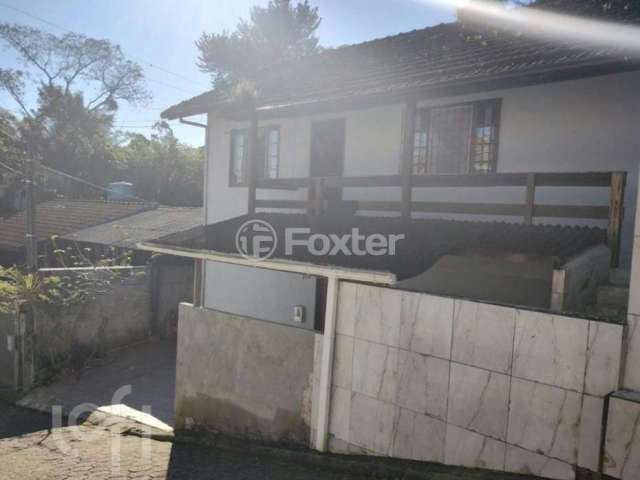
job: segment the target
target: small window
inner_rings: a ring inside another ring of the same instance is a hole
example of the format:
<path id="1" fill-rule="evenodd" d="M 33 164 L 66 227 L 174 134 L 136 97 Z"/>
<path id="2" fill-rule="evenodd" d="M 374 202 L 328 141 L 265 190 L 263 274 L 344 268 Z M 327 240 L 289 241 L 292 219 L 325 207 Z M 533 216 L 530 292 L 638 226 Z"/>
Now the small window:
<path id="1" fill-rule="evenodd" d="M 497 162 L 499 111 L 500 101 L 488 101 L 475 103 L 426 109 L 418 111 L 416 116 L 412 173 L 416 175 L 429 174 L 450 174 L 487 173 L 495 171 Z"/>
<path id="2" fill-rule="evenodd" d="M 248 134 L 246 130 L 233 130 L 231 133 L 231 150 L 230 173 L 230 186 L 237 186 L 246 185 L 247 177 L 246 179 L 247 156 Z"/>
<path id="3" fill-rule="evenodd" d="M 257 149 L 257 161 L 256 170 L 258 178 L 278 178 L 279 174 L 280 146 L 280 133 L 278 127 L 266 127 L 259 130 Z M 248 130 L 232 130 L 231 136 L 230 179 L 230 186 L 246 186 L 248 179 Z"/>
<path id="4" fill-rule="evenodd" d="M 262 178 L 273 179 L 278 178 L 279 174 L 280 137 L 279 129 L 274 127 L 270 127 L 264 129 L 261 133 L 259 140 L 259 145 L 261 152 L 260 157 L 263 161 L 262 168 L 258 168 L 258 175 Z"/>

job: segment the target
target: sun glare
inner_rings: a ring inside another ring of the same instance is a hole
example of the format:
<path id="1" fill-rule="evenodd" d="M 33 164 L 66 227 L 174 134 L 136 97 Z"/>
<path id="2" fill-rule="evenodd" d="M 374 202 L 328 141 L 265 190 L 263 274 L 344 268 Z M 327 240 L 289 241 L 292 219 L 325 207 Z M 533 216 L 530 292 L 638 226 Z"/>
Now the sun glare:
<path id="1" fill-rule="evenodd" d="M 523 34 L 545 40 L 563 42 L 572 42 L 588 45 L 599 48 L 623 50 L 631 54 L 640 54 L 640 27 L 611 22 L 587 19 L 530 8 L 506 8 L 491 2 L 474 0 L 416 0 L 420 3 L 427 5 L 439 5 L 463 10 L 466 18 L 475 23 L 482 25 L 515 29 Z"/>

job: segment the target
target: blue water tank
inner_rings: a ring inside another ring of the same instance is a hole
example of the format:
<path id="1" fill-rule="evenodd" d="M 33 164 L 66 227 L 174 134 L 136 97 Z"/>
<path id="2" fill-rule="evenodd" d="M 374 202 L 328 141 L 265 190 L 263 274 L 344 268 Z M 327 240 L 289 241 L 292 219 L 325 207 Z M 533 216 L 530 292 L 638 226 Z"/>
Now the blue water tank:
<path id="1" fill-rule="evenodd" d="M 108 185 L 107 200 L 113 200 L 117 201 L 128 200 L 134 199 L 133 188 L 133 184 L 125 181 L 121 181 L 119 182 L 113 182 Z"/>

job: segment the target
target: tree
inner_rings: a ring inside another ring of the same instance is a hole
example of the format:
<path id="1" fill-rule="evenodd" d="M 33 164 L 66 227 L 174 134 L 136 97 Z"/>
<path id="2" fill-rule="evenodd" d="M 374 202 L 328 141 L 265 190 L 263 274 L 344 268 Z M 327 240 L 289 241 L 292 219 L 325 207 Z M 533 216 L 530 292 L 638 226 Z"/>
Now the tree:
<path id="1" fill-rule="evenodd" d="M 24 143 L 20 137 L 19 124 L 18 119 L 9 111 L 0 108 L 0 161 L 7 166 L 0 169 L 0 174 L 9 172 L 8 167 L 14 170 L 18 170 L 22 168 L 22 162 L 24 159 Z"/>
<path id="2" fill-rule="evenodd" d="M 256 81 L 259 71 L 265 67 L 281 61 L 296 59 L 319 51 L 318 40 L 315 33 L 321 22 L 317 7 L 312 7 L 307 0 L 292 6 L 291 0 L 270 0 L 266 7 L 255 6 L 251 9 L 249 21 L 241 20 L 233 33 L 209 34 L 203 33 L 196 43 L 199 53 L 199 66 L 202 71 L 211 74 L 214 88 L 228 90 L 242 81 Z"/>
<path id="3" fill-rule="evenodd" d="M 0 70 L 0 88 L 6 89 L 16 101 L 25 115 L 29 116 L 31 112 L 26 107 L 23 96 L 25 80 L 31 78 L 39 90 L 56 87 L 67 95 L 73 93 L 79 82 L 83 82 L 86 89 L 92 90 L 92 95 L 87 95 L 86 108 L 94 111 L 102 109 L 109 111 L 116 111 L 118 101 L 125 101 L 134 104 L 142 103 L 150 97 L 145 87 L 142 67 L 137 63 L 127 59 L 119 47 L 105 40 L 100 40 L 73 33 L 58 36 L 24 25 L 0 23 L 0 39 L 15 51 L 23 62 L 28 72 L 16 70 Z"/>
<path id="4" fill-rule="evenodd" d="M 191 147 L 179 142 L 166 122 L 159 122 L 154 129 L 154 134 L 149 138 L 139 134 L 128 133 L 121 136 L 117 156 L 118 160 L 117 173 L 119 179 L 132 182 L 137 196 L 167 205 L 186 206 L 202 206 L 203 183 L 204 149 Z"/>
<path id="5" fill-rule="evenodd" d="M 94 183 L 105 184 L 110 180 L 115 168 L 115 148 L 111 134 L 114 115 L 121 100 L 135 105 L 143 103 L 150 97 L 145 87 L 142 67 L 126 58 L 120 48 L 105 40 L 99 40 L 72 33 L 58 36 L 24 25 L 0 23 L 0 41 L 15 51 L 24 65 L 23 69 L 0 69 L 0 89 L 5 89 L 15 101 L 23 114 L 15 130 L 28 148 L 30 155 L 37 155 L 44 165 L 76 175 Z M 88 190 L 79 183 L 57 182 L 60 189 L 58 193 L 73 196 L 85 195 Z M 28 86 L 36 90 L 37 105 L 29 107 L 25 97 Z"/>
<path id="6" fill-rule="evenodd" d="M 113 114 L 103 109 L 86 109 L 82 93 L 67 92 L 56 86 L 44 86 L 39 90 L 38 107 L 31 116 L 24 119 L 23 126 L 24 135 L 30 139 L 33 151 L 39 155 L 43 164 L 74 175 L 95 183 L 105 184 L 112 177 L 115 166 L 115 149 L 111 135 Z M 86 188 L 78 183 L 69 184 L 65 183 L 61 185 L 63 193 L 77 197 L 86 193 Z"/>

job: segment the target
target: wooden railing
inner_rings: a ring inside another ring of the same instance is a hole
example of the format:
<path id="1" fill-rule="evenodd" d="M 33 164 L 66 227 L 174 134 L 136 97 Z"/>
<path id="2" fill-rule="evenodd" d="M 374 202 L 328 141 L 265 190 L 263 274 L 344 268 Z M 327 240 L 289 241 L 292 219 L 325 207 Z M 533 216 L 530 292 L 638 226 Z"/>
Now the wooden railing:
<path id="1" fill-rule="evenodd" d="M 532 224 L 535 217 L 608 220 L 608 244 L 612 253 L 612 265 L 617 266 L 620 246 L 620 231 L 624 213 L 623 202 L 626 172 L 605 172 L 555 173 L 505 173 L 466 175 L 435 175 L 411 176 L 409 182 L 406 175 L 344 177 L 324 177 L 265 179 L 255 181 L 255 189 L 284 190 L 308 189 L 307 200 L 253 200 L 253 209 L 306 209 L 310 215 L 321 215 L 327 212 L 329 201 L 326 196 L 327 189 L 362 187 L 400 187 L 402 191 L 401 201 L 341 201 L 345 209 L 367 211 L 396 211 L 406 218 L 411 218 L 411 212 L 522 217 L 524 224 Z M 523 203 L 504 203 L 413 201 L 413 189 L 442 187 L 479 188 L 504 187 L 524 187 Z M 536 204 L 536 187 L 606 187 L 610 189 L 609 205 Z"/>

